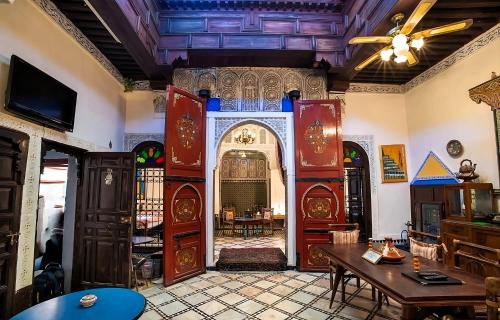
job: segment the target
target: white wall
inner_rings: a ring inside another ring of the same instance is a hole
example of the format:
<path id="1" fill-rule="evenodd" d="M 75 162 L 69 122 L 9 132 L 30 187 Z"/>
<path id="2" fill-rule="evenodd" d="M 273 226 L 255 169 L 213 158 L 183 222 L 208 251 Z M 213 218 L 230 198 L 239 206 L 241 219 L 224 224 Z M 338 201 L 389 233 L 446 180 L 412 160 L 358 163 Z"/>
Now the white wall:
<path id="1" fill-rule="evenodd" d="M 152 91 L 134 91 L 132 92 L 125 93 L 126 105 L 126 117 L 125 132 L 130 133 L 164 133 L 165 119 L 163 113 L 154 113 L 153 99 L 159 94 Z"/>
<path id="2" fill-rule="evenodd" d="M 112 76 L 82 47 L 35 4 L 28 0 L 19 0 L 10 5 L 0 5 L 0 101 L 4 102 L 4 96 L 8 74 L 10 56 L 15 54 L 78 92 L 74 133 L 60 133 L 20 119 L 3 111 L 0 107 L 0 125 L 28 133 L 30 137 L 25 185 L 23 191 L 23 202 L 21 216 L 21 233 L 19 244 L 16 290 L 32 283 L 33 250 L 35 237 L 36 207 L 38 193 L 40 148 L 41 139 L 45 138 L 90 150 L 109 150 L 109 140 L 113 145 L 112 151 L 121 151 L 124 131 L 124 109 L 123 86 Z"/>
<path id="3" fill-rule="evenodd" d="M 371 176 L 375 178 L 374 187 L 371 191 L 372 209 L 372 235 L 376 240 L 388 235 L 398 239 L 402 230 L 406 228 L 404 224 L 410 219 L 410 200 L 409 183 L 405 182 L 397 183 L 386 183 L 382 184 L 380 170 L 379 146 L 386 144 L 404 144 L 407 148 L 409 144 L 404 94 L 383 94 L 369 93 L 347 92 L 345 96 L 345 113 L 342 126 L 344 136 L 360 136 L 369 135 L 373 136 L 374 162 L 371 166 Z M 409 167 L 411 161 L 407 156 L 407 166 Z M 410 181 L 412 174 L 411 169 L 408 173 Z"/>
<path id="4" fill-rule="evenodd" d="M 450 67 L 446 70 L 406 93 L 405 97 L 410 143 L 410 156 L 413 160 L 411 164 L 412 170 L 416 171 L 430 150 L 434 151 L 454 172 L 458 171 L 460 161 L 465 158 L 470 159 L 477 164 L 477 171 L 482 182 L 492 182 L 495 188 L 499 188 L 499 165 L 497 161 L 494 123 L 492 112 L 489 106 L 485 103 L 477 104 L 468 97 L 468 90 L 490 79 L 490 75 L 493 70 L 500 74 L 500 37 L 489 44 Z M 462 142 L 464 149 L 463 155 L 457 159 L 451 158 L 446 151 L 446 143 L 454 138 Z"/>

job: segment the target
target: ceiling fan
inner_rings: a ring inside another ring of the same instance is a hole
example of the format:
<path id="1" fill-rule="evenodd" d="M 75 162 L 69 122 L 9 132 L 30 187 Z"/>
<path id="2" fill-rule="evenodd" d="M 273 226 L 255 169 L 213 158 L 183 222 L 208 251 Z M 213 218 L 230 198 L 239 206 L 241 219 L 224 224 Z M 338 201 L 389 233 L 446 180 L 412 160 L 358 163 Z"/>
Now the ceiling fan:
<path id="1" fill-rule="evenodd" d="M 414 50 L 420 50 L 424 44 L 424 39 L 435 36 L 467 29 L 472 25 L 473 19 L 468 19 L 418 32 L 412 34 L 413 30 L 420 21 L 438 0 L 422 0 L 405 23 L 401 27 L 400 23 L 404 18 L 404 14 L 400 13 L 393 16 L 390 20 L 397 25 L 389 31 L 386 36 L 377 36 L 355 37 L 350 40 L 348 44 L 381 43 L 388 45 L 377 52 L 365 60 L 355 67 L 355 71 L 360 71 L 380 57 L 383 61 L 390 61 L 392 56 L 395 56 L 394 61 L 398 63 L 402 63 L 406 62 L 409 67 L 416 65 L 419 62 Z"/>

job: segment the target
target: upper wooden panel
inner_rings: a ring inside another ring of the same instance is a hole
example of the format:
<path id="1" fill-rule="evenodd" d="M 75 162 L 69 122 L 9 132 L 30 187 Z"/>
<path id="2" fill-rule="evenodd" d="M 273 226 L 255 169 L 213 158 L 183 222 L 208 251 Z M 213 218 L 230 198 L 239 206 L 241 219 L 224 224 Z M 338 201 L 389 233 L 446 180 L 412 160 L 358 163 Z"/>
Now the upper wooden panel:
<path id="1" fill-rule="evenodd" d="M 183 90 L 170 86 L 167 88 L 167 105 L 165 127 L 166 138 L 165 142 L 166 160 L 166 176 L 174 176 L 204 178 L 205 128 L 205 109 L 201 99 Z"/>
<path id="2" fill-rule="evenodd" d="M 294 102 L 294 113 L 296 157 L 296 178 L 339 178 L 343 177 L 342 137 L 340 105 L 338 100 L 303 100 Z"/>

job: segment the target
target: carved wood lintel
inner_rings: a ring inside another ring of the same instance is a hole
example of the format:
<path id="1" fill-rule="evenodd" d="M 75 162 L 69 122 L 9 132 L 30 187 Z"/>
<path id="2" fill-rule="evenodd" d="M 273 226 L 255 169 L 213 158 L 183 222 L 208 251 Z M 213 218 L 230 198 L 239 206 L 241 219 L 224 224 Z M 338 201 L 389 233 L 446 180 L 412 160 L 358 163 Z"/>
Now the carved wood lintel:
<path id="1" fill-rule="evenodd" d="M 500 76 L 498 76 L 473 88 L 469 90 L 469 95 L 471 99 L 477 103 L 485 102 L 487 104 L 491 106 L 492 110 L 500 109 Z"/>

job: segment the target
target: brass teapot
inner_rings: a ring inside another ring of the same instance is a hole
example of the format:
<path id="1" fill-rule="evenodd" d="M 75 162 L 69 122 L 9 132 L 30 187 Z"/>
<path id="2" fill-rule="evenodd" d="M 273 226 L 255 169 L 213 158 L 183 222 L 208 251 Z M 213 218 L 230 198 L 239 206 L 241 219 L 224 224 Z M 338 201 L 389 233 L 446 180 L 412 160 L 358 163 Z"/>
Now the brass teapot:
<path id="1" fill-rule="evenodd" d="M 459 173 L 457 174 L 457 178 L 463 180 L 463 182 L 470 182 L 475 179 L 479 177 L 479 175 L 475 173 L 476 166 L 477 165 L 472 163 L 472 161 L 468 159 L 463 159 L 460 164 Z"/>

